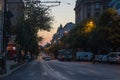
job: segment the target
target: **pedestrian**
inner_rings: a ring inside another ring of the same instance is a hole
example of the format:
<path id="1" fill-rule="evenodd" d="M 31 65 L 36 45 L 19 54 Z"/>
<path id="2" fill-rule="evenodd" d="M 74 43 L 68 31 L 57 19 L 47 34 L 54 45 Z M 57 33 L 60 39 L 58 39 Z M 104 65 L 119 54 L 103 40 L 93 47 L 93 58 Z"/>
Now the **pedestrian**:
<path id="1" fill-rule="evenodd" d="M 32 57 L 29 51 L 28 51 L 26 56 L 28 61 L 31 61 Z"/>
<path id="2" fill-rule="evenodd" d="M 23 64 L 25 61 L 25 53 L 22 49 L 21 54 L 21 56 L 22 60 L 21 60 Z"/>

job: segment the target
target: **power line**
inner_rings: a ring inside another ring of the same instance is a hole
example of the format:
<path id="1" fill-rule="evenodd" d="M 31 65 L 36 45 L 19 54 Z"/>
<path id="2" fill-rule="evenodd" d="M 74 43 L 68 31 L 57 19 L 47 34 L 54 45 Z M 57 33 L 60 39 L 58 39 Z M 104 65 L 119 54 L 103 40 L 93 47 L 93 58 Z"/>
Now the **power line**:
<path id="1" fill-rule="evenodd" d="M 38 5 L 39 6 L 41 4 L 45 4 L 43 3 L 48 4 L 52 4 L 47 7 L 52 7 L 59 6 L 61 2 L 59 1 L 44 1 L 34 0 L 28 1 L 30 0 L 24 0 L 24 2 L 20 1 L 20 2 L 11 1 L 13 2 L 5 2 L 8 4 L 24 4 L 22 3 L 27 4 L 32 3 Z"/>

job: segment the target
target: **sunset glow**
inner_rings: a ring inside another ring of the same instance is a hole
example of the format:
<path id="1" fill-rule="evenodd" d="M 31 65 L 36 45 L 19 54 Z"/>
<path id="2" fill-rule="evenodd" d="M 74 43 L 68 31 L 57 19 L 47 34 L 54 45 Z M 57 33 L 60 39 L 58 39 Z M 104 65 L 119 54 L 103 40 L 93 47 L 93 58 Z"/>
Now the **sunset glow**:
<path id="1" fill-rule="evenodd" d="M 69 22 L 73 22 L 74 24 L 75 20 L 75 12 L 74 14 L 75 1 L 71 0 L 59 0 L 61 1 L 61 5 L 56 7 L 51 8 L 51 12 L 53 13 L 51 13 L 54 17 L 54 21 L 52 27 L 53 25 L 53 29 L 49 32 L 45 31 L 40 31 L 38 34 L 44 38 L 42 42 L 40 43 L 43 45 L 44 45 L 48 42 L 50 42 L 50 40 L 51 40 L 54 33 L 56 33 L 57 28 L 60 26 L 61 23 L 63 26 L 67 23 Z M 69 6 L 68 4 L 69 1 Z"/>

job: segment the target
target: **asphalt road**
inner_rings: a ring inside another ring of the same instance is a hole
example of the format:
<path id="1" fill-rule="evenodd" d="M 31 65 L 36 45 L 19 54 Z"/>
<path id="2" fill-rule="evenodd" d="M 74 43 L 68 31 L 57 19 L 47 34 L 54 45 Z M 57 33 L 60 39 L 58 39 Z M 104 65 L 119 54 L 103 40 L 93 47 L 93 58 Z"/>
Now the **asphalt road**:
<path id="1" fill-rule="evenodd" d="M 17 70 L 10 75 L 6 77 L 0 79 L 1 80 L 120 80 L 120 65 L 116 65 L 112 64 L 114 65 L 106 64 L 97 64 L 99 63 L 95 64 L 87 63 L 69 62 L 62 62 L 55 60 L 50 61 L 46 61 L 38 59 L 38 60 L 31 62 L 25 65 L 21 68 L 18 70 Z"/>

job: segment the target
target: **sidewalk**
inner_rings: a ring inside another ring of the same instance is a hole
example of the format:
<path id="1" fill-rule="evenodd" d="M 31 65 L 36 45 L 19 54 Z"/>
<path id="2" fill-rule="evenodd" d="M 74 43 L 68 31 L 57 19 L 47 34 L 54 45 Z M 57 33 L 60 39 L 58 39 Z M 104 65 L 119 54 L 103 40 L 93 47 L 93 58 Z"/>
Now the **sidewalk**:
<path id="1" fill-rule="evenodd" d="M 0 75 L 0 77 L 4 77 L 9 75 L 10 74 L 14 71 L 18 69 L 24 65 L 26 64 L 19 64 L 16 62 L 12 60 L 7 60 L 6 63 L 6 74 Z"/>

